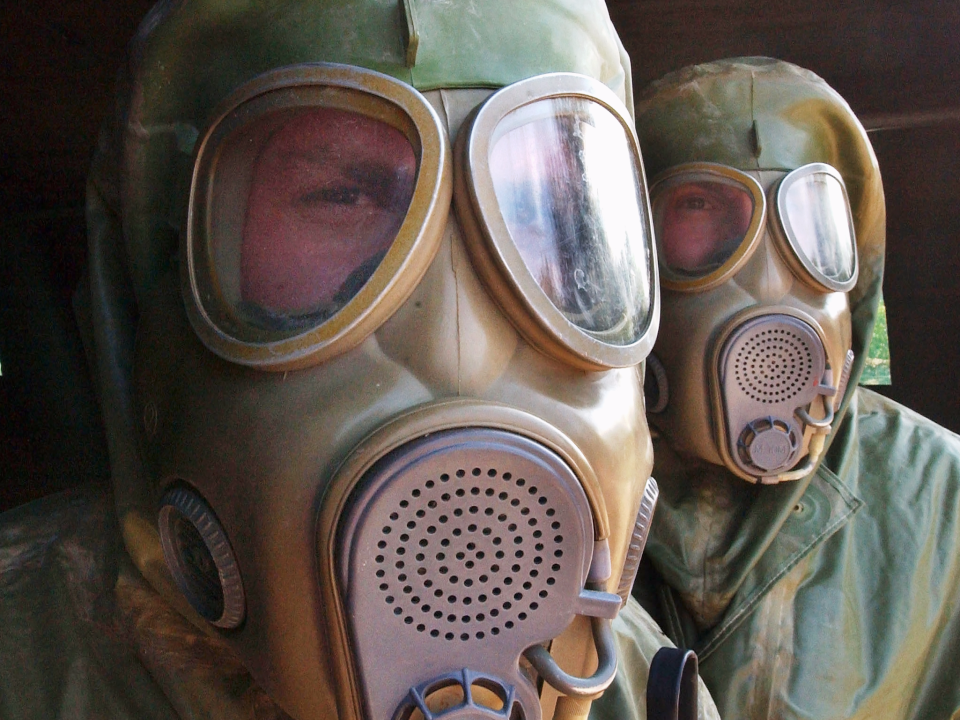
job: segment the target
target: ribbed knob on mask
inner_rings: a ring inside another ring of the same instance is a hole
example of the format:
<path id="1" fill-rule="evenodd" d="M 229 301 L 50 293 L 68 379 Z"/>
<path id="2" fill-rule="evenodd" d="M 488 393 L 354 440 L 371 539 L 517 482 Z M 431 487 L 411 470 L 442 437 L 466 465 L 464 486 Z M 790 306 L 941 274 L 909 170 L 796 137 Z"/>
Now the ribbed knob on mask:
<path id="1" fill-rule="evenodd" d="M 178 587 L 197 613 L 217 627 L 228 629 L 240 626 L 245 613 L 245 597 L 242 583 L 235 557 L 224 530 L 210 507 L 200 495 L 191 489 L 179 486 L 168 490 L 161 500 L 158 525 L 164 557 Z"/>
<path id="2" fill-rule="evenodd" d="M 766 417 L 754 421 L 748 424 L 741 434 L 738 443 L 739 457 L 746 464 L 751 464 L 765 471 L 775 471 L 783 467 L 798 450 L 800 446 L 800 440 L 795 431 L 785 423 L 772 417 Z"/>

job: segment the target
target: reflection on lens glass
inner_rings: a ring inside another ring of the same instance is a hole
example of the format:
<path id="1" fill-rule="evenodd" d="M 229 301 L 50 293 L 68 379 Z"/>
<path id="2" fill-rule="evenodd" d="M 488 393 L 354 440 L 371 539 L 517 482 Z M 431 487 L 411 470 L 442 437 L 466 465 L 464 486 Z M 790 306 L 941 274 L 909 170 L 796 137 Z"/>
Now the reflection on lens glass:
<path id="1" fill-rule="evenodd" d="M 676 273 L 694 278 L 705 275 L 722 266 L 743 243 L 756 209 L 753 195 L 748 189 L 731 179 L 714 177 L 703 172 L 681 176 L 657 188 L 653 201 L 654 225 L 663 264 Z"/>
<path id="2" fill-rule="evenodd" d="M 336 109 L 318 108 L 275 112 L 243 129 L 225 143 L 215 180 L 213 216 L 214 254 L 222 292 L 244 320 L 269 330 L 293 330 L 318 324 L 342 308 L 372 275 L 392 243 L 408 209 L 415 184 L 417 167 L 414 151 L 404 134 L 386 123 L 355 113 Z"/>
<path id="3" fill-rule="evenodd" d="M 820 272 L 829 279 L 841 283 L 851 280 L 855 266 L 855 246 L 849 209 L 843 187 L 835 177 L 823 172 L 814 172 L 786 183 L 785 197 L 782 203 L 783 223 L 789 239 L 803 256 Z"/>
<path id="4" fill-rule="evenodd" d="M 600 105 L 583 98 L 557 98 L 534 102 L 506 116 L 495 134 L 489 161 L 496 197 L 506 225 L 527 269 L 554 306 L 579 328 L 599 334 L 611 344 L 628 345 L 638 340 L 646 329 L 652 296 L 649 237 L 642 183 L 626 133 L 614 115 Z"/>

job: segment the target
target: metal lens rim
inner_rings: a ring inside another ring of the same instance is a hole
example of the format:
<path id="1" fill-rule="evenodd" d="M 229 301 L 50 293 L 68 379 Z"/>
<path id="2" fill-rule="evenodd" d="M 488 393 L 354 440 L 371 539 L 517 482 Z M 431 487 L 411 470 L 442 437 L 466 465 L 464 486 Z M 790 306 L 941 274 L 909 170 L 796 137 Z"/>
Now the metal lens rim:
<path id="1" fill-rule="evenodd" d="M 501 308 L 530 343 L 552 357 L 584 369 L 594 370 L 637 365 L 650 353 L 659 325 L 659 281 L 649 203 L 646 191 L 644 171 L 635 129 L 627 109 L 613 91 L 598 81 L 576 73 L 551 73 L 526 79 L 501 89 L 487 100 L 461 132 L 459 141 L 457 209 L 461 217 L 468 216 L 473 227 L 466 227 L 465 240 L 476 268 Z M 530 272 L 512 238 L 498 205 L 488 161 L 489 153 L 498 128 L 506 117 L 525 105 L 552 98 L 584 98 L 609 111 L 620 123 L 633 151 L 647 217 L 647 238 L 649 242 L 649 279 L 652 296 L 643 331 L 637 340 L 627 345 L 618 345 L 603 340 L 603 333 L 593 333 L 577 326 L 557 309 Z"/>
<path id="2" fill-rule="evenodd" d="M 781 252 L 789 263 L 795 265 L 795 269 L 803 271 L 801 276 L 813 282 L 815 286 L 828 292 L 847 292 L 855 286 L 858 278 L 859 266 L 856 235 L 849 198 L 844 180 L 839 171 L 829 164 L 817 162 L 808 164 L 789 172 L 771 189 L 772 196 L 776 198 L 777 218 L 775 234 L 782 249 L 787 248 L 787 253 Z M 787 192 L 793 184 L 807 176 L 816 173 L 825 174 L 837 180 L 843 192 L 847 213 L 848 227 L 853 244 L 853 268 L 850 279 L 841 282 L 822 273 L 803 251 L 788 220 L 785 206 Z"/>
<path id="3" fill-rule="evenodd" d="M 754 210 L 751 221 L 737 250 L 719 267 L 700 277 L 692 278 L 673 272 L 662 259 L 664 255 L 660 246 L 660 237 L 656 238 L 658 253 L 661 285 L 668 289 L 683 292 L 702 292 L 717 287 L 741 269 L 758 246 L 763 233 L 767 210 L 767 201 L 762 186 L 754 177 L 728 166 L 707 162 L 692 162 L 675 166 L 658 175 L 652 183 L 650 192 L 651 204 L 659 192 L 688 175 L 713 175 L 722 180 L 732 180 L 743 186 L 751 195 L 754 201 Z"/>
<path id="4" fill-rule="evenodd" d="M 452 188 L 449 141 L 437 112 L 418 90 L 392 77 L 361 68 L 324 62 L 286 67 L 259 76 L 230 96 L 219 108 L 196 148 L 181 261 L 182 291 L 192 327 L 209 350 L 229 361 L 266 370 L 282 371 L 310 366 L 353 348 L 391 316 L 407 298 L 422 277 L 438 249 L 449 211 Z M 278 333 L 273 336 L 264 331 L 234 332 L 224 318 L 231 312 L 219 289 L 210 249 L 210 223 L 215 167 L 224 139 L 268 111 L 297 107 L 332 107 L 354 111 L 389 123 L 406 135 L 418 157 L 417 178 L 410 206 L 394 241 L 380 265 L 359 292 L 334 315 L 311 328 L 291 334 Z"/>

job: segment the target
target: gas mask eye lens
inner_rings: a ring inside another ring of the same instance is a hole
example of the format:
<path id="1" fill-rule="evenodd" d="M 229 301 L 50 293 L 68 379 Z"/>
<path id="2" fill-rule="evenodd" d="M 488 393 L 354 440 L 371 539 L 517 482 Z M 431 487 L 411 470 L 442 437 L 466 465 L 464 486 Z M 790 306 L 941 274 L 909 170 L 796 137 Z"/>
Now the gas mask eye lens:
<path id="1" fill-rule="evenodd" d="M 354 348 L 396 312 L 421 280 L 440 246 L 450 207 L 452 176 L 447 133 L 434 109 L 422 94 L 404 82 L 375 72 L 342 65 L 314 63 L 273 70 L 250 81 L 225 100 L 218 115 L 198 141 L 191 185 L 181 278 L 185 305 L 192 327 L 207 348 L 228 361 L 265 370 L 288 370 L 313 365 Z"/>
<path id="2" fill-rule="evenodd" d="M 671 188 L 657 198 L 654 211 L 665 263 L 673 270 L 698 275 L 720 266 L 739 246 L 747 232 L 754 209 L 753 199 L 745 190 L 718 182 L 687 183 Z"/>
<path id="3" fill-rule="evenodd" d="M 853 223 L 845 187 L 839 172 L 827 165 L 819 163 L 802 167 L 786 176 L 782 182 L 777 193 L 778 209 L 783 231 L 791 249 L 808 272 L 829 290 L 847 291 L 856 281 L 857 261 Z"/>
<path id="4" fill-rule="evenodd" d="M 650 350 L 659 324 L 659 300 L 653 236 L 641 157 L 631 117 L 621 101 L 609 88 L 591 78 L 570 73 L 553 73 L 525 79 L 498 91 L 486 101 L 458 134 L 455 202 L 464 227 L 464 241 L 475 268 L 502 311 L 530 344 L 547 355 L 580 369 L 596 370 L 637 365 Z"/>
<path id="5" fill-rule="evenodd" d="M 241 172 L 220 172 L 215 175 L 212 208 L 218 227 L 212 247 L 219 284 L 228 303 L 243 321 L 269 331 L 296 331 L 325 321 L 352 299 L 376 269 L 392 243 L 410 205 L 418 167 L 413 148 L 403 133 L 386 123 L 355 112 L 329 108 L 280 110 L 257 120 L 224 142 L 221 163 L 234 166 Z"/>
<path id="6" fill-rule="evenodd" d="M 665 280 L 680 284 L 724 272 L 725 267 L 732 264 L 731 259 L 742 257 L 757 236 L 763 211 L 763 198 L 758 186 L 746 176 L 736 177 L 729 170 L 689 169 L 667 177 L 657 183 L 652 192 L 653 221 Z"/>
<path id="7" fill-rule="evenodd" d="M 545 99 L 522 107 L 504 117 L 490 151 L 489 164 L 495 194 L 506 225 L 528 271 L 553 304 L 569 321 L 587 331 L 602 333 L 607 341 L 624 346 L 640 338 L 651 303 L 647 286 L 650 257 L 646 242 L 646 214 L 636 170 L 623 129 L 613 115 L 594 102 L 576 97 Z"/>

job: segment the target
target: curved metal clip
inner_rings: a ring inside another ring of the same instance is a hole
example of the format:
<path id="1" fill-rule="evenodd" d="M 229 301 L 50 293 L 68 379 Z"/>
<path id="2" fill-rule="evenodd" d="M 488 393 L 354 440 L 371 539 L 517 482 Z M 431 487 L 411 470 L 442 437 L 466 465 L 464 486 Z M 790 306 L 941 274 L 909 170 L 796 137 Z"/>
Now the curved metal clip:
<path id="1" fill-rule="evenodd" d="M 794 412 L 797 418 L 807 425 L 819 429 L 829 429 L 835 417 L 835 413 L 833 403 L 825 400 L 823 403 L 826 413 L 825 417 L 819 420 L 813 418 L 805 408 L 797 408 Z"/>
<path id="2" fill-rule="evenodd" d="M 590 698 L 604 691 L 614 680 L 618 665 L 614 636 L 610 620 L 591 616 L 591 622 L 598 658 L 598 668 L 592 676 L 583 678 L 571 675 L 562 670 L 543 645 L 535 645 L 524 651 L 524 655 L 544 681 L 565 695 L 581 698 Z"/>

